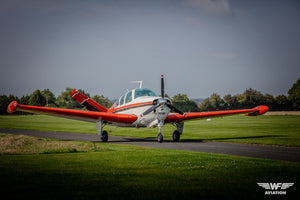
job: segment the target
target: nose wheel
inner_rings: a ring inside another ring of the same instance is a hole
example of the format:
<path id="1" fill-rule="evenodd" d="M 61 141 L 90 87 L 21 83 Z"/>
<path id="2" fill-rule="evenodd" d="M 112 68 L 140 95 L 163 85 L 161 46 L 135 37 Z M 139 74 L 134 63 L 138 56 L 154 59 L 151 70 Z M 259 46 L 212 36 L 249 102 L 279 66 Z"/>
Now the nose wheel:
<path id="1" fill-rule="evenodd" d="M 162 132 L 161 131 L 158 135 L 158 141 L 159 143 L 163 143 L 163 140 L 164 136 Z"/>

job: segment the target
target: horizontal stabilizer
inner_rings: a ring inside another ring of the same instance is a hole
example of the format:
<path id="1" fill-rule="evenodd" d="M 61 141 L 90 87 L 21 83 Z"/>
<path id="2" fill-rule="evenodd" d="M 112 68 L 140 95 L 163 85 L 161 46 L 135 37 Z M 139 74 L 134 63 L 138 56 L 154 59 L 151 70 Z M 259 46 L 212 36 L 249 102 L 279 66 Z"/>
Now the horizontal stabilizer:
<path id="1" fill-rule="evenodd" d="M 94 111 L 107 112 L 108 109 L 104 107 L 88 97 L 81 93 L 75 89 L 74 89 L 71 94 L 72 98 L 73 98 L 78 102 L 83 105 L 90 111 Z"/>

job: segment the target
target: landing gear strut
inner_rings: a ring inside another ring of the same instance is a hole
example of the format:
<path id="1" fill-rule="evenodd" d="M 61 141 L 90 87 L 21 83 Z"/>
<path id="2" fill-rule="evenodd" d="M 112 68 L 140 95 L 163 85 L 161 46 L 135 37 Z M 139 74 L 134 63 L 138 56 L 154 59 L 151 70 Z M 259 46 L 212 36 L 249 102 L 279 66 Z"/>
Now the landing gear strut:
<path id="1" fill-rule="evenodd" d="M 102 121 L 98 121 L 96 124 L 97 131 L 99 136 L 100 136 L 101 141 L 106 142 L 108 141 L 108 135 L 107 131 L 102 131 L 102 128 L 106 125 L 103 125 Z"/>
<path id="2" fill-rule="evenodd" d="M 163 125 L 163 121 L 161 120 L 160 119 L 158 125 L 159 131 L 158 138 L 158 142 L 161 143 L 163 142 L 163 138 L 164 136 L 162 132 L 161 133 L 161 129 Z"/>

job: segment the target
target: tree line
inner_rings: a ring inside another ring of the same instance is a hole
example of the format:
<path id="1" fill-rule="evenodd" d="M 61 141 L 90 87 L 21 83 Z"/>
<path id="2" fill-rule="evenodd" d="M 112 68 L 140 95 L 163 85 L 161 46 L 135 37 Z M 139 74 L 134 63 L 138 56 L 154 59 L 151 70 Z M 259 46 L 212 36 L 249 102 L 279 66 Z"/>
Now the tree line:
<path id="1" fill-rule="evenodd" d="M 298 79 L 296 83 L 288 90 L 288 96 L 283 95 L 279 95 L 275 97 L 269 94 L 264 95 L 260 92 L 251 88 L 247 89 L 241 94 L 234 95 L 228 94 L 222 98 L 219 94 L 213 93 L 210 97 L 205 99 L 201 102 L 199 107 L 195 101 L 191 100 L 184 94 L 179 94 L 175 95 L 172 99 L 173 105 L 184 112 L 214 111 L 217 110 L 227 110 L 247 108 L 252 108 L 259 105 L 267 105 L 271 111 L 287 111 L 300 110 L 300 79 Z"/>
<path id="2" fill-rule="evenodd" d="M 16 96 L 12 95 L 6 96 L 8 95 L 1 95 L 0 98 L 0 114 L 7 114 L 7 113 L 6 109 L 10 102 L 15 101 L 16 101 L 20 104 L 38 106 L 54 107 L 58 108 L 77 109 L 83 109 L 84 107 L 70 96 L 71 93 L 73 89 L 69 87 L 67 87 L 56 99 L 55 95 L 48 89 L 40 90 L 35 90 L 31 95 L 27 95 L 23 96 L 20 98 Z M 87 93 L 83 90 L 79 89 L 78 91 L 92 99 L 98 103 L 106 107 L 111 107 L 112 103 L 108 98 L 103 96 L 104 95 L 96 95 L 92 97 L 89 93 Z M 20 114 L 23 112 L 15 112 L 15 114 Z"/>
<path id="3" fill-rule="evenodd" d="M 223 97 L 214 92 L 210 97 L 203 100 L 199 105 L 194 101 L 188 98 L 187 94 L 178 94 L 171 98 L 167 95 L 164 97 L 170 98 L 174 106 L 184 112 L 214 111 L 215 110 L 226 110 L 246 108 L 252 108 L 259 105 L 267 105 L 272 111 L 285 111 L 300 110 L 300 79 L 298 79 L 296 83 L 288 90 L 288 96 L 283 95 L 279 95 L 275 97 L 269 94 L 264 95 L 260 92 L 251 88 L 247 89 L 241 94 L 234 95 L 228 94 Z M 0 95 L 0 114 L 7 114 L 6 110 L 9 103 L 15 100 L 20 104 L 28 105 L 41 106 L 54 107 L 72 109 L 83 109 L 84 107 L 71 97 L 72 88 L 68 87 L 56 98 L 55 96 L 49 89 L 41 90 L 43 91 L 37 90 L 30 95 L 25 95 L 20 98 L 13 95 Z M 108 108 L 112 105 L 112 101 L 102 95 L 96 95 L 92 97 L 83 90 L 79 89 L 78 91 L 91 98 L 98 103 Z M 20 114 L 22 112 L 16 112 L 16 114 Z"/>

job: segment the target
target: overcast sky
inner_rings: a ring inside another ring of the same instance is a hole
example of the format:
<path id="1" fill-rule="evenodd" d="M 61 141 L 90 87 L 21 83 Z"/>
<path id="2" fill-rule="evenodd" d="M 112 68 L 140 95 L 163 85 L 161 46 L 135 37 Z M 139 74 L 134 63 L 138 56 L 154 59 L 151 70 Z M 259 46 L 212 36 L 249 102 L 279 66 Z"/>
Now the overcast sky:
<path id="1" fill-rule="evenodd" d="M 300 0 L 253 0 L 249 1 L 227 0 L 80 0 L 0 0 L 0 64 L 1 68 L 0 79 L 0 94 L 13 94 L 19 96 L 30 94 L 35 90 L 49 88 L 57 96 L 68 87 L 82 89 L 93 95 L 97 94 L 116 99 L 125 92 L 139 86 L 129 81 L 144 80 L 144 86 L 160 94 L 160 75 L 165 74 L 165 92 L 171 96 L 180 93 L 186 94 L 190 97 L 209 97 L 214 91 L 220 95 L 241 93 L 247 88 L 251 88 L 274 95 L 287 94 L 288 89 L 300 78 Z"/>

